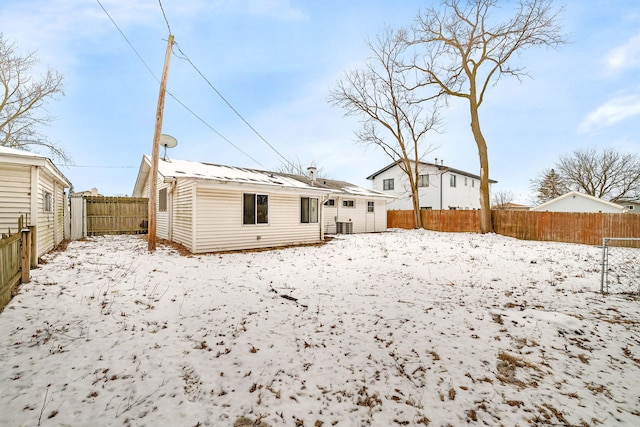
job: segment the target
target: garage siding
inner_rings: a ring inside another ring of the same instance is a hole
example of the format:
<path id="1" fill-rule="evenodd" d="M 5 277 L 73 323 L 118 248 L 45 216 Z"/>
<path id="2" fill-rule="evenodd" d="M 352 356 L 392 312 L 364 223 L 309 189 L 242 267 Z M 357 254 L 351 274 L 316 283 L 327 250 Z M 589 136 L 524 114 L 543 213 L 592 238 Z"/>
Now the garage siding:
<path id="1" fill-rule="evenodd" d="M 38 243 L 38 256 L 53 249 L 55 242 L 55 214 L 58 202 L 54 196 L 54 185 L 52 180 L 40 171 L 38 182 L 38 199 L 37 206 L 38 212 L 37 231 L 36 231 Z M 52 211 L 45 211 L 45 193 L 49 193 L 53 196 L 52 203 Z"/>
<path id="2" fill-rule="evenodd" d="M 0 170 L 0 180 L 3 184 L 0 187 L 0 233 L 15 234 L 18 230 L 18 217 L 22 214 L 28 214 L 31 210 L 30 204 L 31 202 L 31 166 L 12 166 L 3 164 Z M 29 214 L 28 222 L 32 220 Z"/>

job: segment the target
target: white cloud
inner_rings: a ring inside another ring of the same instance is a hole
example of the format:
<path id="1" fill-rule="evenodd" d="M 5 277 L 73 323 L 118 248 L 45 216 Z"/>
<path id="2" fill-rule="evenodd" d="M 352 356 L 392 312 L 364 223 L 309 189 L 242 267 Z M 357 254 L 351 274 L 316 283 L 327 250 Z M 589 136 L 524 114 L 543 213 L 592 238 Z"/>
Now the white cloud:
<path id="1" fill-rule="evenodd" d="M 632 69 L 640 67 L 640 33 L 630 39 L 624 44 L 613 49 L 608 54 L 606 59 L 609 69 L 613 71 L 623 71 L 628 69 Z"/>
<path id="2" fill-rule="evenodd" d="M 579 126 L 580 133 L 586 133 L 590 131 L 599 129 L 613 125 L 630 117 L 640 115 L 640 94 L 634 94 L 632 95 L 618 96 L 606 102 L 588 115 Z"/>

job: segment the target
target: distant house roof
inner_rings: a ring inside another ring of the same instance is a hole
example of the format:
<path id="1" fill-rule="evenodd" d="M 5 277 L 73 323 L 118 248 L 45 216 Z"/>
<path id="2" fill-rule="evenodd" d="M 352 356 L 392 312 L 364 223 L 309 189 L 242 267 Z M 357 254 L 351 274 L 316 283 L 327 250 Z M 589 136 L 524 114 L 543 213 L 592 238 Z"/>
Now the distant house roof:
<path id="1" fill-rule="evenodd" d="M 424 162 L 419 162 L 419 165 L 426 166 L 434 167 L 444 171 L 446 171 L 480 180 L 479 176 L 471 173 L 440 164 L 440 165 L 434 163 Z M 380 174 L 392 168 L 403 161 L 399 160 L 394 162 L 375 172 L 366 178 L 369 180 L 373 179 Z M 497 181 L 489 179 L 489 182 L 493 184 L 498 182 Z"/>
<path id="2" fill-rule="evenodd" d="M 230 166 L 201 162 L 171 159 L 167 160 L 160 159 L 158 165 L 158 172 L 165 178 L 189 178 L 217 182 L 270 186 L 278 188 L 301 189 L 315 191 L 322 191 L 336 193 L 344 193 L 356 196 L 380 197 L 389 198 L 386 194 L 355 185 L 347 182 L 320 178 L 313 180 L 307 176 Z M 144 155 L 142 160 L 140 171 L 132 194 L 142 194 L 143 188 L 150 170 L 150 156 Z"/>
<path id="3" fill-rule="evenodd" d="M 38 154 L 22 150 L 1 146 L 0 147 L 0 160 L 5 159 L 5 162 L 7 162 L 28 165 L 32 165 L 41 166 L 47 169 L 51 175 L 55 176 L 59 181 L 65 184 L 65 187 L 70 187 L 71 183 L 49 158 Z"/>
<path id="4" fill-rule="evenodd" d="M 492 209 L 513 210 L 529 210 L 530 208 L 531 207 L 525 205 L 510 202 L 502 204 L 493 206 Z"/>
<path id="5" fill-rule="evenodd" d="M 571 198 L 578 198 L 589 202 L 595 205 L 599 205 L 610 210 L 619 211 L 621 214 L 627 210 L 625 207 L 618 204 L 606 201 L 593 196 L 575 191 L 571 191 L 561 196 L 531 208 L 531 211 L 541 211 L 550 210 L 554 205 L 558 205 L 563 202 Z M 571 210 L 569 211 L 579 212 L 584 211 L 580 209 Z"/>

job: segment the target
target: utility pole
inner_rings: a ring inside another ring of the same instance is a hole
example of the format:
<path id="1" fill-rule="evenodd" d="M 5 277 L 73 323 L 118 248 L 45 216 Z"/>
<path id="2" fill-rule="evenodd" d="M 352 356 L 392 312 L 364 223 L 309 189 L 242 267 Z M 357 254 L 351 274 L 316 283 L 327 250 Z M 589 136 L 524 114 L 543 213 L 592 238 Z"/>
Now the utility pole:
<path id="1" fill-rule="evenodd" d="M 169 34 L 165 59 L 159 92 L 157 111 L 152 151 L 151 168 L 149 175 L 149 198 L 148 221 L 148 249 L 150 253 L 156 250 L 156 215 L 157 193 L 157 184 L 159 149 L 159 144 L 162 127 L 163 116 L 165 95 L 170 59 L 174 42 L 174 36 Z"/>

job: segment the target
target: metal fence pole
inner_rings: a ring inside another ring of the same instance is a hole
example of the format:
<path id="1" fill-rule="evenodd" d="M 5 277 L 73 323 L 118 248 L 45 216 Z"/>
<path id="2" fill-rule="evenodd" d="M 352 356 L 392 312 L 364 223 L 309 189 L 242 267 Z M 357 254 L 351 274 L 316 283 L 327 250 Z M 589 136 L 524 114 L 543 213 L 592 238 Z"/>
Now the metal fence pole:
<path id="1" fill-rule="evenodd" d="M 605 260 L 606 240 L 606 238 L 603 239 L 602 247 L 601 268 L 601 285 L 600 289 L 601 293 L 604 293 L 604 280 Z"/>

